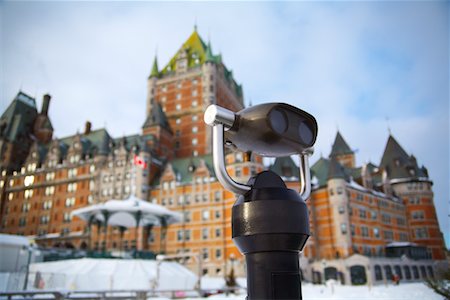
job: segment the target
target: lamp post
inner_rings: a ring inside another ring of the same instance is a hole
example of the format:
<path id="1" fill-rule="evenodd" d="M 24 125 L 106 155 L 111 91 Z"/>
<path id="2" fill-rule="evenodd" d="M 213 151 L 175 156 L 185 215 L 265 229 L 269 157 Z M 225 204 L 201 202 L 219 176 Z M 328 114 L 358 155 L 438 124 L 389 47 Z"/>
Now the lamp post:
<path id="1" fill-rule="evenodd" d="M 21 250 L 20 251 L 21 254 L 26 252 L 27 254 L 27 258 L 26 271 L 24 283 L 23 289 L 24 291 L 27 289 L 29 273 L 29 266 L 31 262 L 31 258 L 33 249 L 29 246 L 23 246 Z"/>

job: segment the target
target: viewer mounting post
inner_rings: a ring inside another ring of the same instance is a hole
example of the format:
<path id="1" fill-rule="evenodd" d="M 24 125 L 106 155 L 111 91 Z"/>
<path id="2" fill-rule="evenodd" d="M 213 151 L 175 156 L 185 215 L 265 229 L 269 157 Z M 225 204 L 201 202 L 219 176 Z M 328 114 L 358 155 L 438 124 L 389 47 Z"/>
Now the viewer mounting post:
<path id="1" fill-rule="evenodd" d="M 225 188 L 239 195 L 232 209 L 232 237 L 239 250 L 245 255 L 247 267 L 247 281 L 248 299 L 302 299 L 299 253 L 303 248 L 309 236 L 309 227 L 308 212 L 305 201 L 309 196 L 311 189 L 308 157 L 317 138 L 317 123 L 314 117 L 304 111 L 290 105 L 281 103 L 268 103 L 250 107 L 235 113 L 216 105 L 210 105 L 204 113 L 204 122 L 213 127 L 213 160 L 215 172 L 218 179 Z M 234 181 L 226 171 L 224 145 L 230 148 L 246 152 L 253 152 L 263 156 L 278 157 L 300 154 L 300 193 L 287 188 L 281 177 L 270 171 L 264 171 L 254 176 L 245 184 Z"/>

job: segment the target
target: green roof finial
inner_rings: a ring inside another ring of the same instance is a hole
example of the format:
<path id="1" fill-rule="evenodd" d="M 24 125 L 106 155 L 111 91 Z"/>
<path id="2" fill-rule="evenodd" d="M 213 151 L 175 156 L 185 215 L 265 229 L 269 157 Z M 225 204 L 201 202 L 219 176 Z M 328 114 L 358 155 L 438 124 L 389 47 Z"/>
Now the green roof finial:
<path id="1" fill-rule="evenodd" d="M 214 57 L 212 53 L 212 49 L 210 41 L 209 40 L 207 46 L 206 51 L 205 62 L 214 62 Z"/>
<path id="2" fill-rule="evenodd" d="M 159 77 L 159 74 L 158 67 L 156 54 L 154 60 L 154 61 L 152 69 L 150 76 L 150 78 L 153 77 Z"/>

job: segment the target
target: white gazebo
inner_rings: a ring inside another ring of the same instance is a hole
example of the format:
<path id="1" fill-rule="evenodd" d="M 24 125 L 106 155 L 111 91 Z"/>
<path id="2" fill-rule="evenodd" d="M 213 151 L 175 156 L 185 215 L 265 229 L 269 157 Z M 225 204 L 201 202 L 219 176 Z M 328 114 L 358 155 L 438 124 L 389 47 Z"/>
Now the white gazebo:
<path id="1" fill-rule="evenodd" d="M 122 229 L 133 227 L 136 227 L 136 232 L 135 239 L 137 243 L 138 228 L 144 226 L 160 226 L 165 229 L 168 225 L 182 221 L 182 214 L 170 210 L 160 205 L 148 202 L 131 195 L 128 199 L 122 200 L 111 200 L 101 203 L 85 207 L 72 211 L 72 215 L 80 218 L 88 222 L 89 230 L 93 223 L 100 224 L 106 227 L 107 225 L 116 226 Z M 107 229 L 105 232 L 105 243 L 107 239 Z"/>

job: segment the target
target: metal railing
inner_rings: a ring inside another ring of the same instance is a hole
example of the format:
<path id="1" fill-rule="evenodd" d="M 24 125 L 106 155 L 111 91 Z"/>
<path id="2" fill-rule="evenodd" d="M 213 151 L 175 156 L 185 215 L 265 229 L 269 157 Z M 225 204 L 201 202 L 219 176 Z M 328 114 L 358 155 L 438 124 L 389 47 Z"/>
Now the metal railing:
<path id="1" fill-rule="evenodd" d="M 93 299 L 104 300 L 134 299 L 139 300 L 145 300 L 157 297 L 164 297 L 172 299 L 204 297 L 215 294 L 244 294 L 247 289 L 240 287 L 216 289 L 188 290 L 109 290 L 87 291 L 78 290 L 76 291 L 54 290 L 17 291 L 12 291 L 0 292 L 0 299 L 29 299 L 52 300 L 68 300 L 72 299 L 83 300 Z"/>

